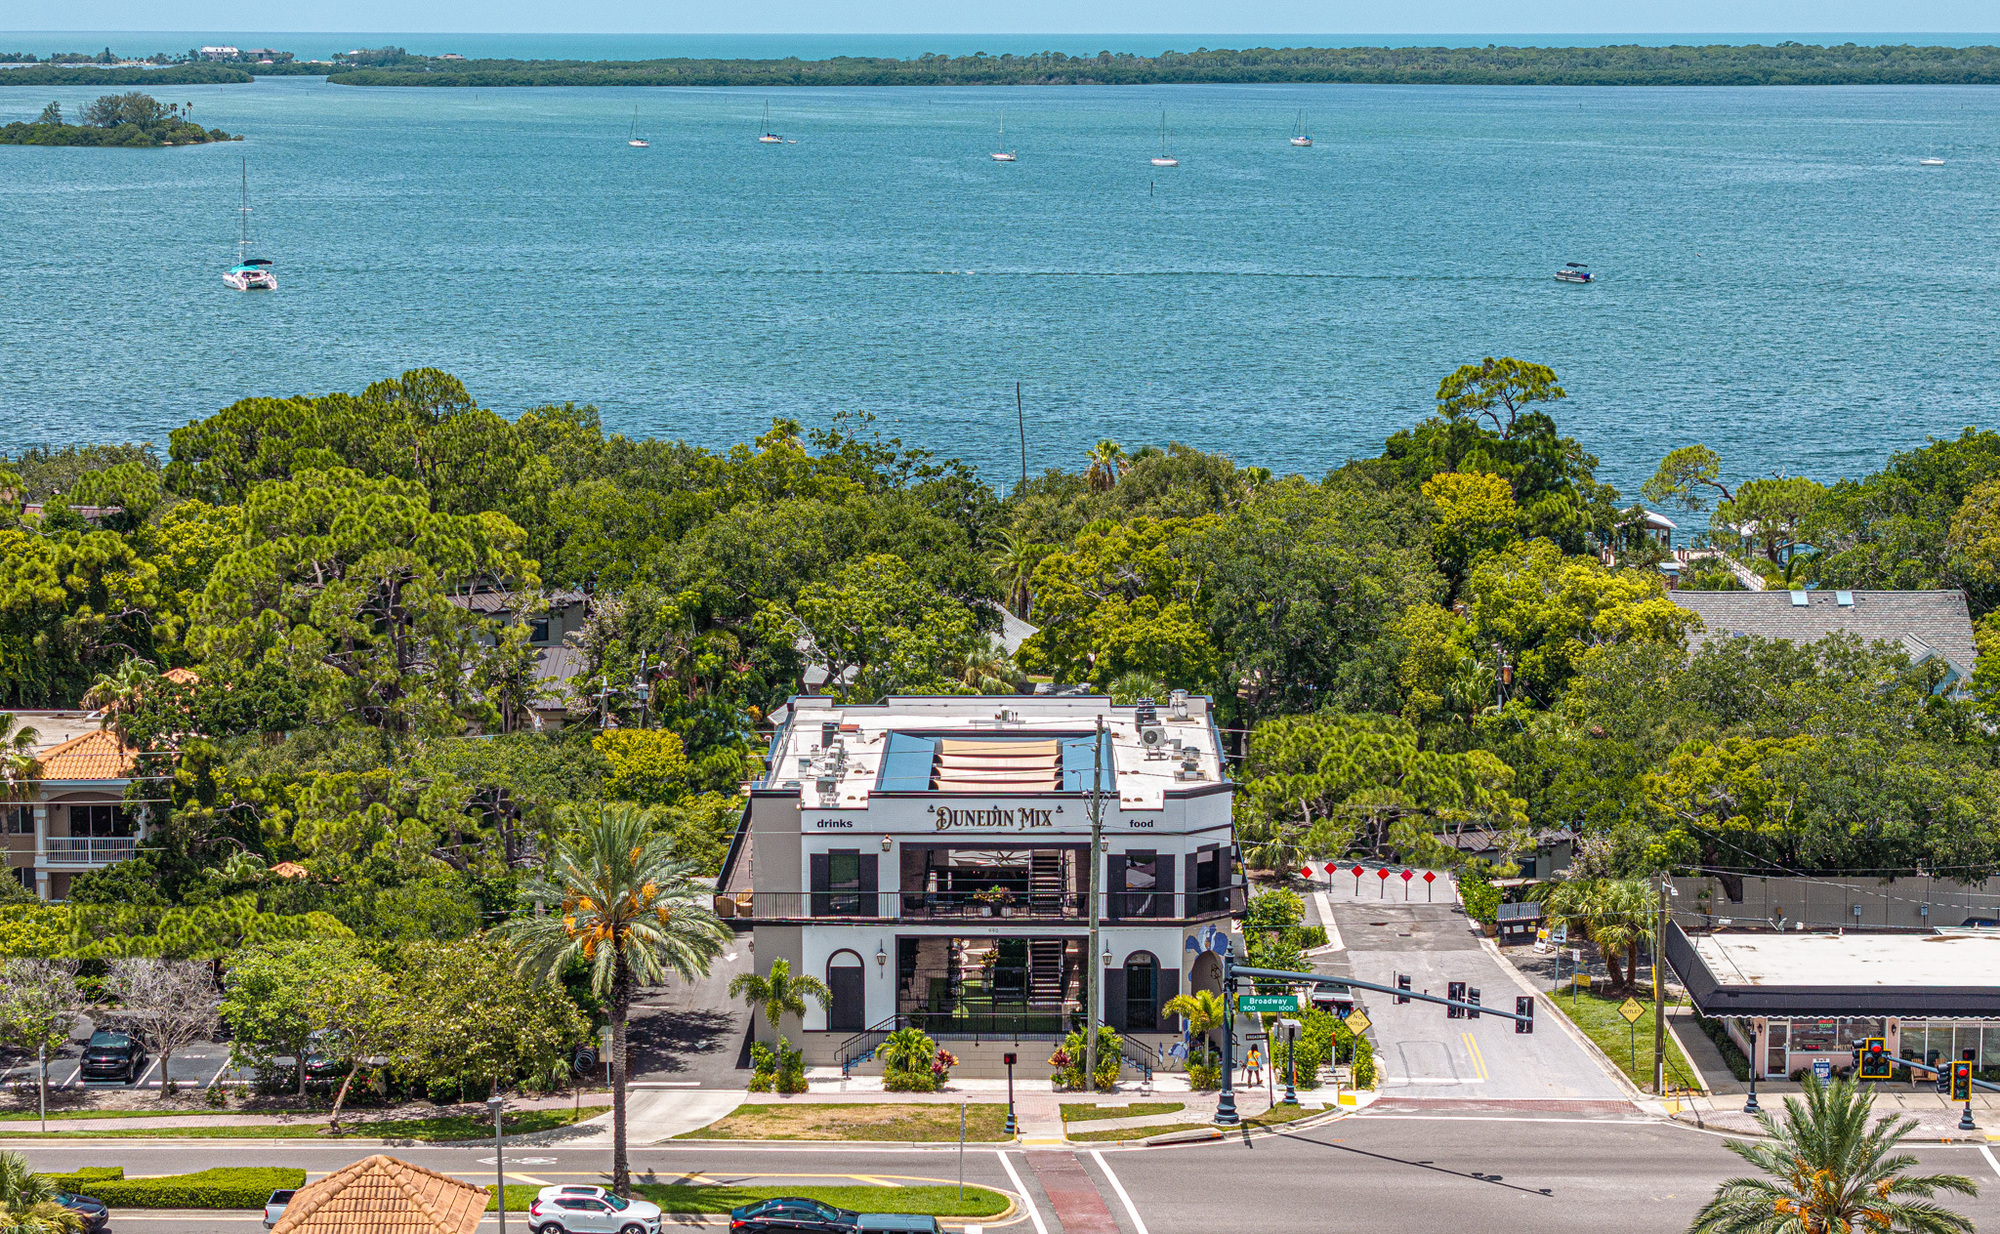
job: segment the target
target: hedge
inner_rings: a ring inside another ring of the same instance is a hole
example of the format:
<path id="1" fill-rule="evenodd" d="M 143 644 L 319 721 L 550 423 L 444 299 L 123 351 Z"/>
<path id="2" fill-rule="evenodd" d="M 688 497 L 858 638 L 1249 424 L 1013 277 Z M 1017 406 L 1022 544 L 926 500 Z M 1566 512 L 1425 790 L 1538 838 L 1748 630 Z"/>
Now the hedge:
<path id="1" fill-rule="evenodd" d="M 183 1175 L 126 1179 L 122 1167 L 87 1167 L 76 1172 L 45 1175 L 59 1189 L 88 1195 L 111 1207 L 154 1209 L 262 1209 L 275 1190 L 296 1189 L 305 1183 L 305 1170 L 291 1167 L 219 1167 Z"/>

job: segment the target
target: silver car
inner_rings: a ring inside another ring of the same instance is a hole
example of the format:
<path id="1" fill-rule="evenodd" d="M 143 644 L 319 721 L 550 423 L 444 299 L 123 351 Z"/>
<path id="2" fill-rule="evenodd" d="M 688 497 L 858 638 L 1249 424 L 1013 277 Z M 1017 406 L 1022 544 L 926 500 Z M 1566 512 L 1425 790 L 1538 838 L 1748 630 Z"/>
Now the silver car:
<path id="1" fill-rule="evenodd" d="M 562 1186 L 545 1188 L 530 1206 L 528 1223 L 535 1234 L 658 1234 L 662 1214 L 658 1206 L 644 1200 L 627 1200 L 599 1187 Z"/>

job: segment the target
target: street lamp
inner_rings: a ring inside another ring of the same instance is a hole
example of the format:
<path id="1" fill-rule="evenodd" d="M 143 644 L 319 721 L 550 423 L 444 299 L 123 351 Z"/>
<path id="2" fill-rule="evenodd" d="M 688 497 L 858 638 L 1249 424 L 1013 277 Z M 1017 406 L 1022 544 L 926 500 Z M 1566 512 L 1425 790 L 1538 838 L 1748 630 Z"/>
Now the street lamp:
<path id="1" fill-rule="evenodd" d="M 1018 1135 L 1013 1090 L 1013 1069 L 1017 1061 L 1017 1052 L 1005 1052 L 1002 1058 L 1007 1070 L 1008 1094 L 1008 1112 L 1004 1134 L 1010 1138 Z"/>
<path id="2" fill-rule="evenodd" d="M 505 1234 L 505 1217 L 506 1207 L 505 1188 L 504 1147 L 502 1135 L 502 1113 L 505 1101 L 496 1092 L 488 1098 L 486 1104 L 493 1117 L 496 1152 L 495 1164 L 496 1170 L 496 1203 L 499 1225 L 499 1234 Z"/>
<path id="3" fill-rule="evenodd" d="M 1750 1055 L 1748 1060 L 1749 1086 L 1748 1096 L 1744 1110 L 1745 1114 L 1756 1115 L 1761 1112 L 1756 1095 L 1758 1037 L 1754 1020 L 1749 1022 Z"/>

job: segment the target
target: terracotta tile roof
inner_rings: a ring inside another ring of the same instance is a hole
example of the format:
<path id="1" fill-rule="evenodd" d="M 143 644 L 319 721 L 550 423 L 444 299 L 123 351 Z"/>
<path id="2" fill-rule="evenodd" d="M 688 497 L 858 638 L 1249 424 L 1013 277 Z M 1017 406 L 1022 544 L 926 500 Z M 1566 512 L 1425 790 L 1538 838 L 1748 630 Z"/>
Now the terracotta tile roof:
<path id="1" fill-rule="evenodd" d="M 166 680 L 174 682 L 178 684 L 191 685 L 199 684 L 200 680 L 199 676 L 188 669 L 176 667 L 168 670 L 162 675 Z"/>
<path id="2" fill-rule="evenodd" d="M 63 742 L 37 755 L 41 768 L 41 778 L 54 781 L 115 780 L 128 778 L 135 768 L 137 751 L 122 744 L 116 733 L 108 729 L 98 729 Z"/>
<path id="3" fill-rule="evenodd" d="M 490 1197 L 485 1188 L 377 1153 L 297 1190 L 273 1229 L 273 1234 L 474 1234 Z"/>

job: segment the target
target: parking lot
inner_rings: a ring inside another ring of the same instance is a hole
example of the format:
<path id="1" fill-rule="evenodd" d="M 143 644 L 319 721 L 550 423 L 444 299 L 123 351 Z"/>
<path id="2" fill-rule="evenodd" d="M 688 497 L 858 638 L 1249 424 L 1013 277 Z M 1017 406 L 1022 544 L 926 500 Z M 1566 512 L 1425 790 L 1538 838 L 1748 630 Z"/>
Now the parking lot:
<path id="1" fill-rule="evenodd" d="M 226 1043 L 197 1043 L 173 1055 L 168 1074 L 177 1086 L 202 1088 L 218 1083 L 228 1086 L 248 1086 L 255 1081 L 250 1069 L 229 1066 L 230 1048 Z M 82 1051 L 92 1029 L 85 1020 L 59 1053 L 48 1060 L 48 1081 L 51 1091 L 89 1089 L 160 1088 L 165 1079 L 158 1055 L 149 1055 L 136 1085 L 120 1081 L 82 1080 L 80 1073 Z M 37 1081 L 37 1059 L 10 1054 L 0 1064 L 0 1085 L 31 1088 Z"/>

